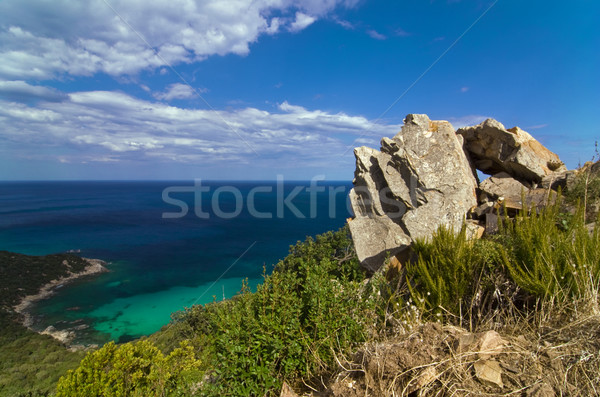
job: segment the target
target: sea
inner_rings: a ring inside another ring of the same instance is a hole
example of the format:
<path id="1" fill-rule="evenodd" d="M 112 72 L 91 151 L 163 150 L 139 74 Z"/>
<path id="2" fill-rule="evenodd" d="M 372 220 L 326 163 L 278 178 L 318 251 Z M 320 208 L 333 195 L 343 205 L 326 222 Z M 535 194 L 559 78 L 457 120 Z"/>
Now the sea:
<path id="1" fill-rule="evenodd" d="M 290 246 L 310 236 L 341 228 L 350 214 L 348 195 L 352 183 L 344 181 L 287 181 L 243 182 L 194 180 L 190 181 L 105 181 L 0 182 L 0 249 L 30 255 L 73 252 L 80 256 L 104 260 L 110 272 L 77 280 L 58 288 L 51 298 L 37 302 L 31 309 L 35 322 L 34 328 L 40 331 L 51 325 L 58 330 L 71 330 L 77 335 L 73 343 L 101 344 L 111 340 L 125 342 L 156 332 L 170 321 L 172 314 L 191 306 L 230 298 L 239 292 L 244 281 L 253 289 L 288 252 Z"/>

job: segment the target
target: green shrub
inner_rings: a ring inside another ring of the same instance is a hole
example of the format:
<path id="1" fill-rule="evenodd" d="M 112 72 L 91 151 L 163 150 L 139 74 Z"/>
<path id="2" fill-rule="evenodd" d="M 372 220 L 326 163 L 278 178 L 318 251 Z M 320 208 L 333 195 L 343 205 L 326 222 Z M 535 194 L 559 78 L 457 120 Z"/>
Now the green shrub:
<path id="1" fill-rule="evenodd" d="M 482 298 L 491 294 L 495 290 L 494 274 L 501 271 L 498 267 L 504 254 L 502 248 L 495 242 L 488 240 L 468 240 L 465 227 L 458 233 L 444 227 L 440 227 L 429 240 L 418 240 L 414 243 L 413 248 L 418 257 L 417 262 L 406 264 L 406 279 L 410 295 L 410 300 L 421 312 L 427 318 L 447 319 L 460 321 L 465 317 L 470 323 L 473 313 L 481 313 L 481 306 Z"/>
<path id="2" fill-rule="evenodd" d="M 329 232 L 291 247 L 289 255 L 277 264 L 272 274 L 264 276 L 264 281 L 253 293 L 245 286 L 239 294 L 230 300 L 195 306 L 173 316 L 173 323 L 150 339 L 158 342 L 165 351 L 171 351 L 174 341 L 186 340 L 185 350 L 194 345 L 194 352 L 175 349 L 167 357 L 149 340 L 121 345 L 107 344 L 97 352 L 88 355 L 77 370 L 69 372 L 59 383 L 57 395 L 157 395 L 182 390 L 204 396 L 254 396 L 279 395 L 283 379 L 297 387 L 303 380 L 308 382 L 335 369 L 338 356 L 347 353 L 365 341 L 377 319 L 375 307 L 377 300 L 361 298 L 365 276 L 358 262 L 346 227 L 337 232 Z M 181 357 L 181 362 L 199 373 L 206 372 L 201 383 L 192 377 L 184 377 L 179 369 L 169 365 L 169 359 L 175 354 Z"/>
<path id="3" fill-rule="evenodd" d="M 595 153 L 591 160 L 578 168 L 574 180 L 567 183 L 567 188 L 565 192 L 565 198 L 568 203 L 579 206 L 583 206 L 583 212 L 581 215 L 586 217 L 586 221 L 593 222 L 599 214 L 600 204 L 600 170 L 597 162 L 600 158 L 600 153 L 598 147 L 598 142 L 595 142 Z"/>
<path id="4" fill-rule="evenodd" d="M 533 309 L 528 302 L 547 303 L 567 302 L 582 299 L 597 305 L 600 282 L 600 233 L 597 227 L 591 234 L 585 226 L 581 207 L 576 214 L 569 216 L 560 213 L 561 204 L 559 199 L 555 204 L 548 206 L 539 212 L 523 209 L 514 220 L 506 218 L 501 221 L 499 234 L 479 240 L 468 240 L 464 228 L 457 234 L 442 227 L 428 240 L 418 240 L 413 247 L 419 258 L 416 263 L 407 263 L 405 277 L 409 292 L 407 299 L 409 308 L 418 309 L 419 316 L 453 322 L 467 323 L 473 325 L 480 321 L 492 318 L 502 308 L 525 310 Z"/>
<path id="5" fill-rule="evenodd" d="M 500 234 L 505 246 L 511 255 L 505 260 L 505 264 L 513 280 L 524 290 L 538 298 L 545 299 L 557 299 L 561 300 L 585 297 L 597 290 L 600 279 L 600 241 L 598 228 L 591 235 L 585 226 L 581 207 L 574 217 L 560 218 L 559 203 L 547 207 L 539 213 L 522 211 L 515 220 L 505 220 L 502 225 Z"/>
<path id="6" fill-rule="evenodd" d="M 197 333 L 205 336 L 214 354 L 212 381 L 207 383 L 202 392 L 206 395 L 222 396 L 245 395 L 278 395 L 283 380 L 293 383 L 322 374 L 334 368 L 336 355 L 346 353 L 366 339 L 366 326 L 374 312 L 367 302 L 360 299 L 360 288 L 364 275 L 353 252 L 347 229 L 334 233 L 330 232 L 291 247 L 289 256 L 278 263 L 273 273 L 266 278 L 254 294 L 246 290 L 230 301 L 193 307 L 183 317 Z"/>
<path id="7" fill-rule="evenodd" d="M 107 343 L 100 349 L 87 355 L 76 370 L 71 370 L 58 381 L 56 396 L 129 396 L 190 395 L 194 381 L 200 381 L 200 362 L 196 360 L 194 351 L 190 344 L 185 342 L 166 357 L 150 342 L 145 339 L 136 343 L 128 343 L 121 345 L 116 345 L 112 342 Z"/>
<path id="8" fill-rule="evenodd" d="M 47 335 L 41 335 L 34 332 L 17 323 L 13 315 L 7 312 L 0 311 L 0 396 L 17 396 L 26 395 L 37 396 L 47 395 L 56 388 L 57 381 L 66 371 L 77 367 L 85 353 L 68 351 L 63 344 Z"/>

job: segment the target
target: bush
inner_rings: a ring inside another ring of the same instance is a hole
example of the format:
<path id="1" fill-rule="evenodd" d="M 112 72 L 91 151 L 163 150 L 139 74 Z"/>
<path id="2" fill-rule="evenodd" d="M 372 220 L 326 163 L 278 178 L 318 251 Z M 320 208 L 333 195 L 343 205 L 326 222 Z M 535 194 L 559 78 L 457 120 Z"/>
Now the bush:
<path id="1" fill-rule="evenodd" d="M 334 367 L 336 355 L 346 353 L 366 339 L 366 327 L 373 312 L 366 301 L 360 300 L 360 282 L 364 279 L 364 275 L 353 252 L 352 243 L 345 228 L 335 233 L 330 232 L 291 247 L 289 256 L 278 263 L 273 273 L 266 277 L 255 293 L 245 290 L 231 301 L 193 307 L 183 317 L 197 333 L 204 336 L 214 354 L 212 381 L 205 386 L 203 393 L 207 395 L 223 396 L 244 395 L 278 395 L 283 380 L 293 383 L 325 373 Z"/>
<path id="2" fill-rule="evenodd" d="M 511 308 L 518 304 L 521 309 L 527 309 L 527 302 L 549 303 L 566 302 L 581 299 L 597 304 L 597 295 L 600 282 L 600 234 L 597 227 L 592 234 L 585 226 L 581 208 L 574 216 L 566 216 L 560 213 L 560 200 L 538 212 L 525 209 L 514 219 L 505 218 L 501 223 L 498 235 L 478 240 L 468 240 L 464 228 L 457 234 L 442 227 L 428 240 L 419 240 L 413 246 L 418 258 L 417 262 L 406 264 L 406 281 L 409 291 L 409 300 L 426 318 L 473 324 L 496 315 L 495 310 L 502 307 Z"/>
<path id="3" fill-rule="evenodd" d="M 192 391 L 193 380 L 200 381 L 200 363 L 196 358 L 193 349 L 189 343 L 183 342 L 180 347 L 166 357 L 149 341 L 143 340 L 136 343 L 128 343 L 121 345 L 116 345 L 112 342 L 107 343 L 100 349 L 87 355 L 76 370 L 71 370 L 58 381 L 56 396 L 113 396 L 190 395 Z"/>
<path id="4" fill-rule="evenodd" d="M 589 297 L 597 291 L 600 279 L 600 240 L 597 228 L 591 235 L 584 224 L 582 207 L 574 217 L 560 218 L 558 203 L 544 209 L 539 214 L 534 211 L 528 215 L 523 210 L 514 221 L 506 220 L 502 223 L 501 234 L 505 246 L 511 255 L 504 262 L 513 280 L 523 289 L 537 298 L 545 300 L 551 299 L 566 300 Z"/>
<path id="5" fill-rule="evenodd" d="M 58 395 L 154 395 L 182 390 L 204 396 L 251 396 L 278 395 L 284 379 L 297 386 L 302 379 L 307 382 L 336 368 L 336 357 L 349 352 L 367 339 L 368 329 L 376 320 L 374 300 L 361 299 L 362 285 L 365 275 L 359 265 L 346 227 L 337 232 L 329 232 L 291 247 L 289 255 L 277 264 L 271 275 L 265 275 L 263 284 L 253 293 L 245 286 L 239 294 L 230 300 L 195 306 L 173 316 L 173 323 L 151 339 L 158 341 L 166 350 L 170 350 L 174 340 L 186 340 L 188 344 L 166 357 L 152 342 L 146 341 L 121 345 L 107 344 L 97 352 L 88 355 L 79 368 L 62 378 L 58 387 Z M 206 373 L 202 382 L 183 376 L 179 368 L 169 365 L 169 360 L 176 353 L 184 368 Z"/>
<path id="6" fill-rule="evenodd" d="M 501 259 L 505 254 L 498 244 L 489 240 L 469 240 L 466 235 L 466 226 L 457 234 L 451 230 L 441 226 L 428 241 L 422 239 L 415 242 L 413 248 L 418 257 L 417 261 L 406 265 L 406 279 L 410 294 L 410 301 L 428 318 L 454 320 L 472 322 L 474 313 L 480 314 L 482 302 L 495 291 L 496 284 L 494 275 L 501 272 Z"/>

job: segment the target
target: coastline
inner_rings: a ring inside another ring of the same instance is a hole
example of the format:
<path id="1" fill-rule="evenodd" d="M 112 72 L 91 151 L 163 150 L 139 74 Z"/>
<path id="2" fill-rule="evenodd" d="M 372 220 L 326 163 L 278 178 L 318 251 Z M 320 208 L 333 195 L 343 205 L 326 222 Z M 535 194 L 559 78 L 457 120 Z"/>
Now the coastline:
<path id="1" fill-rule="evenodd" d="M 35 332 L 42 334 L 48 334 L 61 342 L 66 344 L 70 343 L 72 336 L 67 331 L 53 331 L 51 326 L 42 332 L 32 329 L 34 322 L 33 317 L 28 310 L 35 302 L 50 298 L 55 292 L 55 287 L 66 284 L 83 277 L 104 273 L 109 271 L 105 266 L 107 262 L 97 259 L 83 258 L 88 264 L 81 272 L 71 273 L 67 276 L 51 281 L 42 286 L 36 294 L 24 296 L 19 303 L 13 307 L 13 311 L 19 315 L 19 321 L 22 325 Z"/>

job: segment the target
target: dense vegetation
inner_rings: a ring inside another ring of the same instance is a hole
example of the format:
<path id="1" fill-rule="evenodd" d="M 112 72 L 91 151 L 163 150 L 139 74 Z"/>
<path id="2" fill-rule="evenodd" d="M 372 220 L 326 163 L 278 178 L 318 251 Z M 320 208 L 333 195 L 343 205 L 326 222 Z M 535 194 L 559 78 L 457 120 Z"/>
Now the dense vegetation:
<path id="1" fill-rule="evenodd" d="M 75 369 L 86 353 L 68 351 L 64 345 L 47 335 L 41 335 L 29 330 L 18 323 L 12 309 L 23 297 L 37 293 L 44 284 L 67 275 L 70 271 L 77 272 L 83 270 L 88 263 L 76 255 L 64 254 L 51 255 L 38 257 L 0 251 L 0 395 L 12 396 L 23 395 L 45 395 L 53 391 L 59 378 L 69 369 Z"/>
<path id="2" fill-rule="evenodd" d="M 143 340 L 132 343 L 128 343 L 118 346 L 111 342 L 107 343 L 99 350 L 89 354 L 75 371 L 70 372 L 69 378 L 60 382 L 55 395 L 69 397 L 75 392 L 79 395 L 92 396 L 127 396 L 176 395 L 187 396 L 193 394 L 196 388 L 193 381 L 197 379 L 201 362 L 196 359 L 193 347 L 187 342 L 182 342 L 180 346 L 166 356 L 147 340 Z"/>
<path id="3" fill-rule="evenodd" d="M 560 202 L 546 208 L 540 213 L 524 210 L 514 219 L 504 218 L 498 234 L 479 240 L 468 240 L 464 228 L 458 235 L 442 228 L 428 241 L 420 241 L 413 245 L 419 260 L 406 266 L 406 277 L 411 299 L 420 310 L 421 314 L 430 319 L 443 318 L 445 322 L 468 324 L 472 327 L 491 320 L 493 316 L 504 318 L 509 314 L 534 312 L 547 304 L 564 306 L 582 300 L 595 304 L 600 283 L 600 243 L 599 228 L 594 228 L 592 232 L 585 225 L 582 209 L 574 215 L 560 213 Z"/>
<path id="4" fill-rule="evenodd" d="M 49 282 L 66 276 L 71 272 L 81 272 L 88 264 L 84 259 L 72 254 L 58 254 L 43 256 L 31 256 L 4 251 L 0 251 L 0 274 L 1 278 L 0 293 L 0 307 L 6 310 L 18 303 L 25 296 L 37 294 L 40 288 Z"/>
<path id="5" fill-rule="evenodd" d="M 67 370 L 76 368 L 86 352 L 70 352 L 64 345 L 48 335 L 41 335 L 26 328 L 17 323 L 3 311 L 0 316 L 0 396 L 42 396 L 51 394 L 55 389 L 57 381 Z"/>

